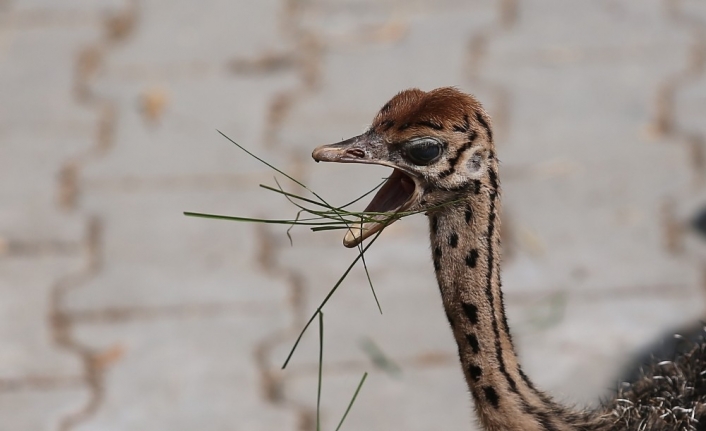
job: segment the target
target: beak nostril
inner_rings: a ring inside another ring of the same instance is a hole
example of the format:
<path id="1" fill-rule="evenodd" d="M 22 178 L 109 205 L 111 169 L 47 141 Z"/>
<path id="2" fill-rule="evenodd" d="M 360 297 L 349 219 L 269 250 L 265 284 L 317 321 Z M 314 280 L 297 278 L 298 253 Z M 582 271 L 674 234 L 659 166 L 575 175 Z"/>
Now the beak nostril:
<path id="1" fill-rule="evenodd" d="M 359 149 L 349 149 L 345 152 L 349 155 L 358 158 L 364 158 L 365 154 L 365 153 L 363 150 Z"/>

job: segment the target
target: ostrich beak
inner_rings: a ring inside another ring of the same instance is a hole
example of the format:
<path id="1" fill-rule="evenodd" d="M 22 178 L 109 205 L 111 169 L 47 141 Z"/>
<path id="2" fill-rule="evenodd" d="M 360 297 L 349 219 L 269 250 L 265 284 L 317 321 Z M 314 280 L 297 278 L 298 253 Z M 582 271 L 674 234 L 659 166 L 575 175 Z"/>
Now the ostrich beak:
<path id="1" fill-rule="evenodd" d="M 330 162 L 374 164 L 392 167 L 393 172 L 373 198 L 363 212 L 372 213 L 366 217 L 374 220 L 350 226 L 343 240 L 343 244 L 349 248 L 357 246 L 364 240 L 382 229 L 397 220 L 396 214 L 410 209 L 420 193 L 413 177 L 404 172 L 388 160 L 388 150 L 382 139 L 371 132 L 333 144 L 319 146 L 313 151 L 312 156 L 317 162 L 322 161 Z"/>

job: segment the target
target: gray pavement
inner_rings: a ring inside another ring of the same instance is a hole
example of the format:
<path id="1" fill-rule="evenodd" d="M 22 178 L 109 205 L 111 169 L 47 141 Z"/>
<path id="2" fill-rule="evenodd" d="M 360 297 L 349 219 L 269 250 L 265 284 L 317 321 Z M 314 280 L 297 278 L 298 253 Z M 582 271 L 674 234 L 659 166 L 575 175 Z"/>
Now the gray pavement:
<path id="1" fill-rule="evenodd" d="M 502 1 L 288 0 L 239 1 L 0 1 L 0 430 L 313 430 L 315 419 L 318 341 L 315 329 L 306 334 L 287 371 L 279 369 L 301 327 L 356 254 L 340 246 L 340 234 L 294 231 L 292 248 L 283 229 L 183 217 L 185 210 L 277 218 L 295 215 L 291 205 L 258 189 L 258 183 L 272 183 L 272 173 L 216 134 L 217 128 L 340 204 L 378 182 L 385 169 L 314 164 L 309 156 L 312 147 L 359 133 L 386 99 L 403 88 L 453 85 L 477 95 L 494 117 L 504 190 L 505 261 L 504 276 L 509 317 L 526 371 L 541 386 L 568 403 L 593 404 L 613 387 L 630 355 L 660 335 L 705 316 L 706 247 L 687 222 L 706 200 L 706 4 L 701 0 Z M 379 314 L 362 269 L 355 269 L 325 309 L 326 334 L 322 415 L 324 429 L 334 429 L 363 372 L 371 373 L 343 429 L 463 430 L 472 422 L 472 409 L 440 303 L 429 259 L 425 219 L 421 216 L 392 225 L 366 258 L 384 314 Z M 377 349 L 396 366 L 380 367 Z"/>

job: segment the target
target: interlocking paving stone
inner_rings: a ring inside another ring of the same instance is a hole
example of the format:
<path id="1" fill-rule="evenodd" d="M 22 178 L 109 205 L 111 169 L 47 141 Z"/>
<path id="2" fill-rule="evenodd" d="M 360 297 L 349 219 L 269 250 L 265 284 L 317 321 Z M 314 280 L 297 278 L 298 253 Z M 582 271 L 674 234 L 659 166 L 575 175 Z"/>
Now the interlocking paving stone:
<path id="1" fill-rule="evenodd" d="M 158 79 L 154 83 L 140 79 L 109 76 L 95 84 L 102 95 L 115 103 L 119 120 L 116 126 L 115 144 L 108 155 L 86 166 L 84 176 L 86 182 L 114 182 L 124 180 L 149 181 L 199 185 L 198 180 L 207 182 L 211 178 L 239 179 L 255 185 L 272 177 L 272 173 L 215 131 L 220 130 L 234 140 L 282 169 L 287 169 L 286 154 L 262 148 L 261 140 L 267 114 L 269 101 L 275 93 L 291 85 L 290 74 L 275 78 L 233 77 L 227 75 L 222 64 L 218 64 L 218 71 L 197 79 L 190 76 Z M 141 99 L 150 92 L 157 92 L 166 97 L 162 114 L 155 122 L 148 121 L 141 108 Z"/>
<path id="2" fill-rule="evenodd" d="M 60 12 L 101 12 L 112 11 L 125 5 L 125 1 L 121 0 L 117 0 L 103 1 L 98 3 L 91 0 L 68 0 L 60 2 L 55 2 L 51 0 L 24 0 L 20 2 L 12 2 L 12 8 L 15 12 L 20 13 L 32 11 L 40 11 L 45 13 Z"/>
<path id="3" fill-rule="evenodd" d="M 65 162 L 78 157 L 91 148 L 95 125 L 95 113 L 76 104 L 72 93 L 74 57 L 78 48 L 96 36 L 99 25 L 90 23 L 73 27 L 67 26 L 50 29 L 39 27 L 10 27 L 8 39 L 0 53 L 0 91 L 4 96 L 0 109 L 0 238 L 6 241 L 11 240 L 38 242 L 49 240 L 76 241 L 80 238 L 85 220 L 63 212 L 59 208 L 60 192 L 57 181 Z"/>
<path id="4" fill-rule="evenodd" d="M 11 130 L 52 132 L 58 129 L 84 128 L 95 121 L 95 114 L 92 110 L 76 104 L 74 93 L 75 61 L 81 49 L 87 47 L 100 35 L 101 21 L 97 19 L 90 20 L 79 25 L 63 25 L 58 27 L 13 25 L 12 20 L 8 18 L 8 32 L 0 50 L 0 90 L 3 94 L 3 103 L 0 107 L 0 128 L 5 129 L 11 126 Z M 44 137 L 45 146 L 48 139 Z"/>
<path id="5" fill-rule="evenodd" d="M 0 333 L 0 414 L 2 421 L 2 429 L 15 430 L 27 429 L 52 431 L 63 416 L 74 410 L 84 402 L 88 395 L 82 383 L 82 365 L 79 358 L 59 348 L 54 339 L 50 320 L 52 293 L 56 286 L 56 280 L 79 268 L 83 262 L 77 257 L 34 256 L 26 257 L 0 257 L 0 314 L 2 321 Z"/>
<path id="6" fill-rule="evenodd" d="M 148 0 L 139 3 L 139 23 L 129 43 L 124 48 L 111 55 L 110 65 L 134 66 L 139 70 L 157 69 L 162 70 L 188 68 L 193 65 L 219 63 L 230 59 L 234 56 L 256 56 L 264 51 L 276 51 L 284 46 L 280 28 L 283 2 L 273 0 L 266 0 L 253 3 L 235 3 L 224 0 L 212 0 L 196 3 L 188 1 Z"/>
<path id="7" fill-rule="evenodd" d="M 183 216 L 182 211 L 192 211 L 235 213 L 245 200 L 255 201 L 257 191 L 245 194 L 227 190 L 208 191 L 159 190 L 155 192 L 141 193 L 104 192 L 88 194 L 83 202 L 87 210 L 100 215 L 105 228 L 102 237 L 102 268 L 99 274 L 68 294 L 65 304 L 69 309 L 95 309 L 117 307 L 146 307 L 239 302 L 271 303 L 286 307 L 287 287 L 285 283 L 264 273 L 258 262 L 258 243 L 253 226 L 235 222 L 199 219 Z M 268 207 L 255 205 L 264 213 Z"/>
<path id="8" fill-rule="evenodd" d="M 0 338 L 1 351 L 0 356 L 0 379 L 10 379 L 15 380 L 27 377 L 75 377 L 81 375 L 81 365 L 79 359 L 68 353 L 60 350 L 54 341 L 49 318 L 52 306 L 52 293 L 56 286 L 56 281 L 80 269 L 83 263 L 80 257 L 25 257 L 0 257 L 0 272 L 3 276 L 0 280 L 0 287 L 2 326 Z"/>
<path id="9" fill-rule="evenodd" d="M 78 408 L 85 402 L 86 394 L 84 390 L 69 389 L 67 390 L 36 391 L 0 392 L 0 414 L 2 415 L 3 429 L 12 430 L 24 430 L 53 431 L 57 429 L 57 425 L 65 415 Z"/>
<path id="10" fill-rule="evenodd" d="M 183 430 L 204 429 L 221 430 L 239 428 L 265 431 L 275 429 L 293 430 L 296 418 L 293 411 L 265 402 L 261 381 L 253 351 L 264 337 L 281 326 L 286 317 L 277 309 L 268 312 L 236 313 L 174 319 L 136 320 L 118 325 L 106 324 L 80 325 L 76 331 L 77 338 L 97 348 L 119 352 L 106 367 L 104 399 L 95 415 L 75 428 L 82 430 L 100 429 L 104 430 L 137 428 Z"/>

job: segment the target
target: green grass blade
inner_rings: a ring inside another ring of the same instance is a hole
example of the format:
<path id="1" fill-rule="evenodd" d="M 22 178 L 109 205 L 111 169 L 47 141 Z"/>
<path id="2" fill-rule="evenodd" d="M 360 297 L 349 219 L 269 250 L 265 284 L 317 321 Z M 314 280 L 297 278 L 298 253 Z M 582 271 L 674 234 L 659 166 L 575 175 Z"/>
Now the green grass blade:
<path id="1" fill-rule="evenodd" d="M 363 251 L 362 247 L 362 243 L 358 244 L 358 248 L 361 258 L 361 259 L 367 279 L 380 314 L 383 314 L 380 303 L 378 299 L 368 270 L 367 265 Z M 363 224 L 361 220 L 361 229 L 362 231 Z"/>
<path id="2" fill-rule="evenodd" d="M 276 167 L 257 156 L 230 138 L 219 130 L 216 131 L 220 134 L 243 151 L 260 162 L 277 172 L 284 176 L 296 184 L 300 186 L 314 195 L 318 199 L 326 206 L 330 208 L 335 208 L 329 204 L 319 195 L 310 189 L 304 184 Z"/>
<path id="3" fill-rule="evenodd" d="M 284 176 L 293 182 L 308 190 L 309 190 L 304 184 L 292 177 L 276 167 L 257 156 L 230 138 L 219 130 L 216 131 L 229 141 L 235 145 L 240 149 L 263 164 Z"/>
<path id="4" fill-rule="evenodd" d="M 293 193 L 284 191 L 277 181 L 275 178 L 275 181 L 280 189 L 263 184 L 259 184 L 259 187 L 266 189 L 266 190 L 281 194 L 289 198 L 293 198 L 299 200 L 319 206 L 327 208 L 332 208 L 324 204 L 302 196 L 297 195 Z"/>
<path id="5" fill-rule="evenodd" d="M 319 356 L 318 379 L 317 406 L 316 415 L 316 427 L 317 431 L 320 431 L 320 404 L 321 398 L 322 380 L 323 358 L 323 341 L 324 333 L 323 312 L 319 310 L 318 314 L 319 318 Z"/>
<path id="6" fill-rule="evenodd" d="M 301 210 L 313 215 L 314 215 L 332 220 L 337 220 L 347 225 L 353 222 L 352 220 L 348 220 L 343 217 L 352 214 L 347 212 L 342 212 L 338 209 L 327 204 L 319 204 L 314 201 L 284 191 L 282 187 L 275 177 L 275 182 L 277 185 L 278 189 L 273 188 L 261 185 L 264 188 L 281 194 L 293 205 Z M 291 197 L 293 197 L 317 204 L 329 209 L 331 211 L 320 211 L 305 207 L 302 205 L 294 201 Z M 357 213 L 352 213 L 353 215 L 357 217 Z"/>
<path id="7" fill-rule="evenodd" d="M 369 195 L 380 188 L 387 180 L 387 178 L 385 178 L 385 179 L 372 189 L 354 200 L 340 207 L 340 209 L 343 209 L 348 207 L 356 203 Z"/>
<path id="8" fill-rule="evenodd" d="M 291 234 L 291 230 L 294 228 L 295 224 L 293 224 L 287 229 L 286 234 L 290 242 L 290 246 L 293 246 L 293 240 Z M 303 210 L 299 210 L 301 211 L 298 211 L 296 216 L 294 220 L 296 222 L 298 222 L 302 212 L 303 212 Z"/>
<path id="9" fill-rule="evenodd" d="M 352 407 L 369 373 L 365 372 L 361 379 L 347 408 L 344 414 L 335 431 L 339 431 L 341 427 Z"/>
<path id="10" fill-rule="evenodd" d="M 322 309 L 344 280 L 361 257 L 361 254 L 358 254 L 351 264 L 348 267 L 329 292 L 300 332 L 283 365 L 282 369 L 286 368 L 303 336 L 305 332 Z M 371 245 L 376 241 L 382 231 L 379 231 L 363 249 L 363 253 L 368 250 Z"/>
<path id="11" fill-rule="evenodd" d="M 363 249 L 362 244 L 358 244 L 359 254 L 360 258 L 362 259 L 363 265 L 377 305 L 380 312 L 382 315 L 382 310 L 376 294 L 368 271 L 366 262 L 365 262 Z M 338 209 L 331 206 L 325 201 L 317 195 L 315 194 L 325 205 L 329 205 L 329 208 L 336 213 L 336 214 L 341 221 L 345 222 L 348 228 L 349 232 L 351 231 L 344 217 L 338 213 Z M 279 183 L 275 177 L 275 181 L 280 191 L 284 194 L 286 199 L 291 203 L 299 207 L 306 211 L 308 210 L 301 206 L 300 206 L 292 200 L 292 198 L 287 194 L 284 191 Z M 361 216 L 361 230 L 363 221 Z M 312 210 L 308 212 L 313 213 Z"/>
<path id="12" fill-rule="evenodd" d="M 243 217 L 233 216 L 229 216 L 191 212 L 182 213 L 186 216 L 233 221 L 246 222 L 251 222 L 273 224 L 280 224 L 303 225 L 313 226 L 332 225 L 340 225 L 341 221 L 317 222 L 313 222 L 298 220 L 272 219 L 260 219 Z"/>
<path id="13" fill-rule="evenodd" d="M 369 273 L 364 255 L 362 248 L 362 244 L 359 244 L 359 250 L 362 262 L 366 276 L 374 298 L 380 314 L 383 314 L 380 303 L 376 294 L 372 281 L 371 277 Z"/>
<path id="14" fill-rule="evenodd" d="M 315 232 L 331 230 L 336 230 L 349 229 L 349 227 L 344 225 L 340 225 L 342 226 L 322 226 L 310 228 L 311 230 Z"/>

